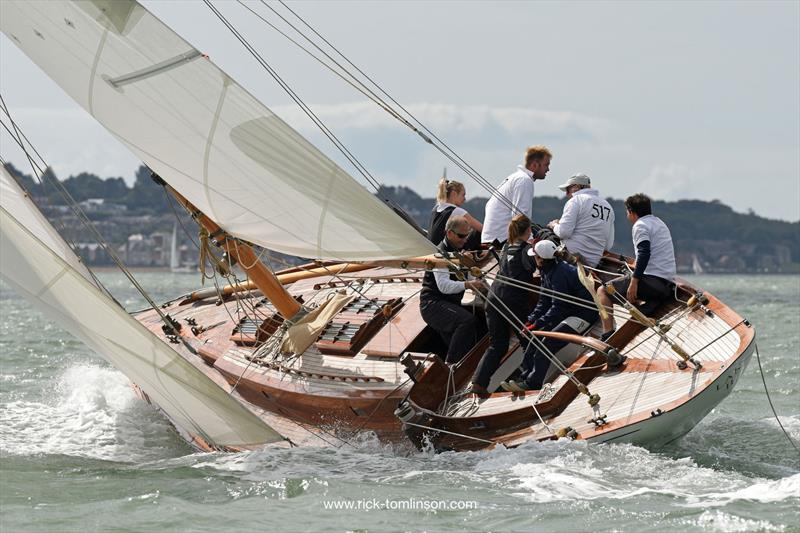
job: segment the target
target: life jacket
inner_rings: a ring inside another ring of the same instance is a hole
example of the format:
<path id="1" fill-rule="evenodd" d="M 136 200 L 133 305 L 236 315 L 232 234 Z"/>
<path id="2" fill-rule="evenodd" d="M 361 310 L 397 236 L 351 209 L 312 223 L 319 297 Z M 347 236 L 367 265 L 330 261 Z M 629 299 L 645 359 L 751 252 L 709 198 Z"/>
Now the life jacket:
<path id="1" fill-rule="evenodd" d="M 428 234 L 429 240 L 435 244 L 441 243 L 445 236 L 446 230 L 446 224 L 456 206 L 452 205 L 445 208 L 441 212 L 437 211 L 438 204 L 434 206 L 431 212 Z"/>
<path id="2" fill-rule="evenodd" d="M 427 302 L 436 301 L 447 301 L 456 305 L 459 305 L 463 297 L 465 291 L 461 291 L 453 294 L 445 294 L 440 291 L 436 282 L 434 272 L 428 269 L 423 276 L 422 287 L 420 294 L 420 303 L 424 306 Z M 446 239 L 442 239 L 437 248 L 440 253 L 451 253 L 457 251 L 451 247 Z M 458 279 L 452 272 L 449 277 L 454 281 Z"/>
<path id="3" fill-rule="evenodd" d="M 533 258 L 526 254 L 531 245 L 527 242 L 518 242 L 511 245 L 506 244 L 503 249 L 500 264 L 499 274 L 518 282 L 532 284 L 532 275 L 536 268 Z M 525 288 L 514 286 L 499 280 L 492 284 L 490 294 L 508 304 L 517 303 L 526 303 L 529 298 L 529 290 Z"/>

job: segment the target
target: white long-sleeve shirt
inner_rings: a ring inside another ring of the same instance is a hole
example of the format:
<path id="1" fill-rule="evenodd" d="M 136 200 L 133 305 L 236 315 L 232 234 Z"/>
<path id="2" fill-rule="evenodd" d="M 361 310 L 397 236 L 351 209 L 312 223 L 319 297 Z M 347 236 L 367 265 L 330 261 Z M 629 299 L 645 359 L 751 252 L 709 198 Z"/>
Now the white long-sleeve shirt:
<path id="1" fill-rule="evenodd" d="M 599 263 L 604 250 L 610 250 L 614 242 L 614 228 L 615 214 L 609 203 L 603 198 L 599 196 L 598 190 L 593 188 L 576 190 L 564 206 L 562 215 L 558 222 L 553 228 L 554 233 L 561 238 L 568 251 L 580 254 L 588 266 L 595 266 Z"/>
<path id="2" fill-rule="evenodd" d="M 437 287 L 442 294 L 453 294 L 465 291 L 466 289 L 465 281 L 454 280 L 450 279 L 451 272 L 447 269 L 434 269 L 433 272 Z M 472 276 L 468 275 L 468 279 Z"/>
<path id="3" fill-rule="evenodd" d="M 646 215 L 637 219 L 632 228 L 633 247 L 637 249 L 640 242 L 645 241 L 650 241 L 650 258 L 644 271 L 645 275 L 656 276 L 673 282 L 676 275 L 676 264 L 673 244 L 670 231 L 662 220 L 652 215 Z"/>
<path id="4" fill-rule="evenodd" d="M 512 218 L 517 212 L 507 205 L 507 202 L 498 198 L 498 194 L 506 199 L 530 219 L 532 220 L 534 189 L 533 173 L 520 164 L 516 171 L 507 177 L 497 189 L 497 193 L 493 194 L 486 205 L 481 239 L 482 243 L 491 243 L 496 239 L 501 242 L 506 241 L 508 237 L 508 226 Z"/>

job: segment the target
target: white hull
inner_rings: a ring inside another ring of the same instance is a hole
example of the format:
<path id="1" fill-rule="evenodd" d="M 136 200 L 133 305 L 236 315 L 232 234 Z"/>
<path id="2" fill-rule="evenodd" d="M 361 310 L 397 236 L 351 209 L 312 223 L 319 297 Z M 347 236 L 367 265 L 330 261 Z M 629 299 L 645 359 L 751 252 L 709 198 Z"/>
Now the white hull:
<path id="1" fill-rule="evenodd" d="M 627 443 L 657 447 L 665 445 L 681 437 L 690 431 L 731 392 L 749 363 L 755 347 L 755 338 L 732 366 L 706 387 L 696 396 L 672 409 L 642 421 L 587 439 L 592 442 L 604 442 Z"/>

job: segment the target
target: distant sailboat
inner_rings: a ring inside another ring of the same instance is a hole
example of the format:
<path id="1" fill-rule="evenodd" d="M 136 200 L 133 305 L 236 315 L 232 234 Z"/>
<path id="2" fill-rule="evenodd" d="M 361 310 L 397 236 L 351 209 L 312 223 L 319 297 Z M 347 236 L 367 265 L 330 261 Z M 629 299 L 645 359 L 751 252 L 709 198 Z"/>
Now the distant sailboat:
<path id="1" fill-rule="evenodd" d="M 171 240 L 170 257 L 170 271 L 174 273 L 181 273 L 194 272 L 196 269 L 190 266 L 185 265 L 181 265 L 180 258 L 180 251 L 178 245 L 178 224 L 177 220 L 174 222 Z"/>
<path id="2" fill-rule="evenodd" d="M 697 255 L 693 253 L 692 260 L 692 269 L 694 274 L 700 274 L 704 273 L 704 270 Z"/>

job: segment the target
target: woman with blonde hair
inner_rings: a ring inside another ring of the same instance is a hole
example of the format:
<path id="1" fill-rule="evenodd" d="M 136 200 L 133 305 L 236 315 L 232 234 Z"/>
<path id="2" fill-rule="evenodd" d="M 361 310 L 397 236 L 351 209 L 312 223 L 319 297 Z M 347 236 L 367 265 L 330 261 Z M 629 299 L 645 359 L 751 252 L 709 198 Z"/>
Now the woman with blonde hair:
<path id="1" fill-rule="evenodd" d="M 482 224 L 461 207 L 466 198 L 466 191 L 463 183 L 453 180 L 442 178 L 438 184 L 437 197 L 437 202 L 431 213 L 428 235 L 430 240 L 437 245 L 441 242 L 445 235 L 445 227 L 448 219 L 452 216 L 462 216 L 473 231 L 464 249 L 474 249 L 479 247 Z M 479 246 L 470 246 L 475 242 Z"/>
<path id="2" fill-rule="evenodd" d="M 486 317 L 491 344 L 478 365 L 467 392 L 484 395 L 490 393 L 487 389 L 492 376 L 499 366 L 509 347 L 510 327 L 519 332 L 529 312 L 529 292 L 526 288 L 515 285 L 532 283 L 536 265 L 532 255 L 528 253 L 531 248 L 529 241 L 531 234 L 531 220 L 526 216 L 522 214 L 513 217 L 508 226 L 508 239 L 503 248 L 498 276 L 492 284 L 486 303 Z"/>

